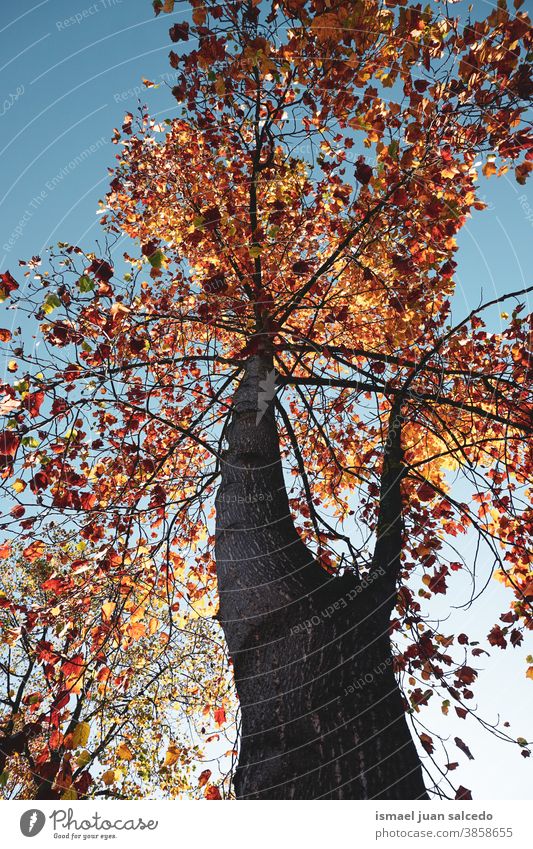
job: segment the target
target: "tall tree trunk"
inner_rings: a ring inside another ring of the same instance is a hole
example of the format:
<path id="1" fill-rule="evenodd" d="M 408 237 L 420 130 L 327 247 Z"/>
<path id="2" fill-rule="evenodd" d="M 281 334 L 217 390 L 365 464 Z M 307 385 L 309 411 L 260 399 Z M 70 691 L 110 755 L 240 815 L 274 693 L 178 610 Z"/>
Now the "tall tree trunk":
<path id="1" fill-rule="evenodd" d="M 242 732 L 235 788 L 238 799 L 426 799 L 421 765 L 406 722 L 402 699 L 393 671 L 388 627 L 394 594 L 390 563 L 376 564 L 365 580 L 359 581 L 352 573 L 333 578 L 320 567 L 300 538 L 291 518 L 281 462 L 278 435 L 272 402 L 261 416 L 265 393 L 260 384 L 274 373 L 268 357 L 255 356 L 249 360 L 244 377 L 236 393 L 217 500 L 217 530 L 216 553 L 221 621 L 233 663 L 235 680 L 242 711 Z M 392 535 L 384 535 L 390 542 L 398 528 L 393 521 Z"/>

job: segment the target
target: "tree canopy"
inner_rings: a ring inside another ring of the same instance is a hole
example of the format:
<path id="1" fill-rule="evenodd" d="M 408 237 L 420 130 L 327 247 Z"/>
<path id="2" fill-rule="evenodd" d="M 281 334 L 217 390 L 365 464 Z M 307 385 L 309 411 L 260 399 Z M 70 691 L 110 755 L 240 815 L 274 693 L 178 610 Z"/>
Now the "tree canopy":
<path id="1" fill-rule="evenodd" d="M 12 377 L 2 385 L 0 450 L 5 512 L 2 522 L 4 569 L 0 613 L 6 693 L 2 696 L 5 761 L 0 781 L 14 797 L 54 791 L 63 798 L 100 794 L 227 797 L 237 744 L 238 714 L 226 649 L 217 620 L 214 506 L 237 386 L 250 361 L 259 355 L 272 364 L 261 385 L 259 410 L 275 404 L 289 506 L 300 536 L 326 572 L 365 580 L 386 549 L 398 591 L 391 626 L 395 666 L 410 717 L 416 721 L 431 697 L 463 718 L 470 712 L 483 634 L 450 634 L 431 612 L 434 596 L 453 596 L 457 573 L 470 573 L 472 602 L 493 575 L 509 589 L 509 605 L 487 636 L 494 647 L 520 646 L 531 625 L 531 317 L 526 311 L 528 290 L 517 285 L 457 318 L 454 306 L 457 236 L 473 214 L 483 213 L 479 178 L 511 173 L 523 185 L 533 167 L 533 143 L 527 107 L 533 91 L 530 69 L 531 23 L 516 1 L 511 12 L 503 1 L 483 20 L 454 18 L 454 5 L 306 0 L 191 2 L 191 16 L 156 0 L 155 11 L 175 14 L 169 33 L 178 117 L 155 121 L 143 104 L 114 133 L 118 154 L 102 209 L 103 241 L 96 250 L 64 243 L 0 276 L 5 303 L 16 305 L 19 328 L 0 331 Z M 435 794 L 468 797 L 448 773 L 456 766 L 420 724 L 418 732 Z M 517 738 L 522 756 L 530 755 L 525 739 Z M 516 743 L 500 726 L 492 731 Z"/>

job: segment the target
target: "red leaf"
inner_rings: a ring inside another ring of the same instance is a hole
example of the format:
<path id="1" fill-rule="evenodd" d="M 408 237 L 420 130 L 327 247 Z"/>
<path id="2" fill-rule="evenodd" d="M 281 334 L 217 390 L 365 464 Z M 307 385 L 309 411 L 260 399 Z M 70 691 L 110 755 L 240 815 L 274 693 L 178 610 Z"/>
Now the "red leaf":
<path id="1" fill-rule="evenodd" d="M 224 274 L 217 274 L 209 278 L 208 278 L 202 282 L 202 287 L 206 293 L 213 293 L 217 294 L 225 291 L 227 287 Z"/>
<path id="2" fill-rule="evenodd" d="M 7 430 L 0 433 L 0 455 L 8 457 L 14 457 L 20 443 L 20 437 L 12 431 Z"/>
<path id="3" fill-rule="evenodd" d="M 434 751 L 434 747 L 432 737 L 425 733 L 423 733 L 418 736 L 423 747 L 428 754 L 432 754 Z"/>
<path id="4" fill-rule="evenodd" d="M 220 224 L 221 220 L 221 214 L 219 209 L 215 205 L 202 212 L 202 216 L 204 219 L 204 227 L 209 230 L 213 230 L 217 228 Z"/>
<path id="5" fill-rule="evenodd" d="M 23 550 L 23 555 L 29 562 L 33 562 L 43 556 L 46 550 L 46 547 L 44 542 L 40 540 L 35 540 Z"/>
<path id="6" fill-rule="evenodd" d="M 84 796 L 87 792 L 90 786 L 93 782 L 93 779 L 88 771 L 84 771 L 78 778 L 74 783 L 75 788 L 79 797 Z"/>
<path id="7" fill-rule="evenodd" d="M 446 594 L 447 587 L 445 577 L 448 571 L 446 566 L 442 566 L 440 570 L 435 570 L 433 575 L 430 579 L 428 585 L 428 589 L 435 594 Z"/>
<path id="8" fill-rule="evenodd" d="M 226 721 L 226 713 L 224 708 L 217 708 L 214 712 L 214 716 L 215 722 L 219 727 L 223 725 Z"/>
<path id="9" fill-rule="evenodd" d="M 304 260 L 299 260 L 292 265 L 292 270 L 295 274 L 302 275 L 307 274 L 311 269 L 310 263 Z"/>
<path id="10" fill-rule="evenodd" d="M 461 738 L 455 737 L 454 739 L 455 743 L 460 750 L 469 758 L 467 759 L 473 760 L 474 758 L 470 751 L 468 747 Z"/>
<path id="11" fill-rule="evenodd" d="M 355 169 L 355 176 L 358 181 L 363 185 L 367 185 L 370 181 L 372 177 L 372 169 L 369 165 L 364 162 L 363 158 L 360 158 L 356 164 Z"/>
<path id="12" fill-rule="evenodd" d="M 460 800 L 472 800 L 471 791 L 461 785 L 457 790 L 456 794 L 455 799 Z"/>
<path id="13" fill-rule="evenodd" d="M 457 673 L 457 677 L 461 683 L 468 685 L 472 683 L 477 676 L 477 672 L 469 666 L 463 666 Z"/>
<path id="14" fill-rule="evenodd" d="M 147 243 L 143 244 L 141 247 L 142 254 L 145 256 L 150 257 L 159 249 L 159 242 L 155 240 L 152 240 Z"/>
<path id="15" fill-rule="evenodd" d="M 95 505 L 97 501 L 97 498 L 95 494 L 91 492 L 81 492 L 80 495 L 80 501 L 81 507 L 85 510 L 91 510 Z"/>
<path id="16" fill-rule="evenodd" d="M 0 274 L 0 296 L 5 300 L 9 296 L 11 292 L 19 288 L 19 285 L 8 270 L 6 272 Z"/>
<path id="17" fill-rule="evenodd" d="M 432 499 L 435 495 L 435 490 L 431 485 L 427 483 L 423 483 L 418 487 L 417 494 L 420 501 L 428 501 Z"/>
<path id="18" fill-rule="evenodd" d="M 36 473 L 30 482 L 30 488 L 33 493 L 37 493 L 45 489 L 48 485 L 49 479 L 46 473 L 42 471 Z"/>
<path id="19" fill-rule="evenodd" d="M 207 769 L 200 774 L 198 783 L 199 787 L 203 787 L 208 782 L 210 777 L 212 773 L 211 770 Z"/>
<path id="20" fill-rule="evenodd" d="M 507 642 L 504 634 L 502 630 L 499 625 L 495 625 L 490 632 L 487 637 L 490 644 L 494 646 L 498 646 L 502 649 L 505 649 L 507 646 Z"/>
<path id="21" fill-rule="evenodd" d="M 221 796 L 220 793 L 219 788 L 213 785 L 208 785 L 204 795 L 206 800 L 221 800 Z"/>
<path id="22" fill-rule="evenodd" d="M 39 414 L 40 408 L 44 400 L 45 395 L 43 391 L 39 390 L 28 394 L 24 401 L 22 406 L 27 410 L 32 418 L 37 417 Z"/>
<path id="23" fill-rule="evenodd" d="M 94 274 L 97 279 L 106 283 L 113 277 L 114 269 L 106 261 L 99 259 L 94 259 L 87 270 L 90 273 Z"/>
<path id="24" fill-rule="evenodd" d="M 189 22 L 183 22 L 181 23 L 176 23 L 170 28 L 169 33 L 170 37 L 173 42 L 183 41 L 187 41 L 189 37 Z"/>

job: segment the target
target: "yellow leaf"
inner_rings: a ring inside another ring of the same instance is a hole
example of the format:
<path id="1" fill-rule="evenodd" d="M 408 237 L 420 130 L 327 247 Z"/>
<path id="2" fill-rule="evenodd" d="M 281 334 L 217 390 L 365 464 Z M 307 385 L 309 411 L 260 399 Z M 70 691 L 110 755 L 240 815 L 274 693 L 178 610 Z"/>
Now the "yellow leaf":
<path id="1" fill-rule="evenodd" d="M 115 602 L 106 602 L 102 605 L 102 609 L 104 620 L 110 620 L 116 606 Z"/>
<path id="2" fill-rule="evenodd" d="M 19 479 L 16 479 L 12 485 L 13 490 L 17 493 L 21 493 L 26 487 L 26 486 L 25 482 Z"/>
<path id="3" fill-rule="evenodd" d="M 133 760 L 134 756 L 129 748 L 126 743 L 122 743 L 117 747 L 116 754 L 120 759 L 128 761 Z"/>
<path id="4" fill-rule="evenodd" d="M 77 748 L 81 746 L 86 746 L 90 735 L 90 725 L 86 722 L 79 722 L 73 731 L 72 738 L 73 748 Z"/>
<path id="5" fill-rule="evenodd" d="M 76 757 L 76 764 L 80 767 L 85 767 L 91 760 L 91 756 L 89 752 L 85 749 Z"/>
<path id="6" fill-rule="evenodd" d="M 169 745 L 165 758 L 164 766 L 172 766 L 180 759 L 181 751 L 176 745 L 173 744 Z"/>
<path id="7" fill-rule="evenodd" d="M 533 679 L 533 666 L 529 666 L 526 672 L 526 677 L 532 679 Z"/>
<path id="8" fill-rule="evenodd" d="M 75 789 L 76 788 L 70 787 L 62 794 L 61 799 L 64 800 L 76 800 L 77 798 L 77 793 Z"/>

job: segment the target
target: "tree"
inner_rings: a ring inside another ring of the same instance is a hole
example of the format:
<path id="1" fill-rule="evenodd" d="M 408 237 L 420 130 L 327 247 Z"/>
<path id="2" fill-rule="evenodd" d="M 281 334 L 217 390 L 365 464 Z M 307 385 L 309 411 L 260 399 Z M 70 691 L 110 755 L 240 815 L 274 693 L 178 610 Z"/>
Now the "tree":
<path id="1" fill-rule="evenodd" d="M 227 703 L 223 652 L 209 624 L 200 619 L 172 627 L 166 593 L 161 591 L 165 576 L 160 576 L 160 587 L 153 587 L 150 571 L 137 567 L 135 573 L 121 568 L 119 557 L 108 563 L 93 558 L 86 542 L 75 544 L 66 534 L 57 532 L 46 550 L 41 543 L 13 553 L 0 583 L 0 630 L 2 637 L 0 661 L 5 687 L 0 703 L 0 774 L 5 798 L 74 799 L 92 795 L 131 799 L 162 792 L 172 798 L 187 789 L 200 796 L 214 786 L 208 784 L 209 770 L 199 788 L 193 771 L 194 761 L 204 758 L 200 728 L 196 729 L 194 748 L 183 732 L 183 720 L 194 723 L 194 715 L 203 713 L 202 724 L 207 724 L 205 706 Z"/>
<path id="2" fill-rule="evenodd" d="M 242 723 L 235 793 L 240 798 L 424 798 L 427 791 L 470 797 L 433 758 L 434 738 L 422 730 L 420 744 L 439 771 L 426 778 L 407 724 L 436 693 L 466 717 L 480 650 L 469 634 L 446 635 L 422 605 L 453 589 L 454 572 L 470 570 L 476 595 L 476 563 L 464 561 L 454 542 L 460 534 L 477 534 L 490 570 L 512 590 L 511 606 L 488 636 L 494 646 L 519 645 L 531 624 L 531 576 L 527 545 L 531 522 L 528 440 L 530 433 L 530 322 L 519 299 L 531 290 L 515 291 L 481 304 L 459 322 L 452 315 L 457 233 L 475 209 L 480 211 L 478 157 L 486 177 L 513 169 L 520 184 L 529 176 L 533 146 L 525 108 L 533 89 L 526 57 L 532 41 L 528 17 L 501 4 L 483 21 L 459 22 L 448 10 L 401 3 L 253 2 L 193 3 L 191 20 L 178 20 L 170 29 L 180 117 L 156 123 L 144 107 L 128 115 L 113 140 L 121 146 L 102 217 L 108 242 L 96 254 L 62 243 L 42 271 L 38 256 L 27 263 L 27 291 L 15 301 L 37 319 L 48 352 L 26 351 L 15 338 L 11 370 L 25 369 L 19 382 L 4 386 L 4 409 L 11 417 L 1 439 L 5 482 L 27 479 L 38 509 L 20 503 L 11 512 L 35 545 L 56 513 L 90 543 L 95 558 L 118 557 L 125 571 L 164 577 L 175 593 L 169 616 L 203 598 L 209 616 L 218 590 L 220 621 L 231 658 Z M 509 300 L 514 310 L 500 334 L 486 329 L 484 314 Z M 14 297 L 18 283 L 7 271 L 2 278 L 5 296 Z M 156 12 L 173 12 L 173 2 L 156 3 Z"/>

